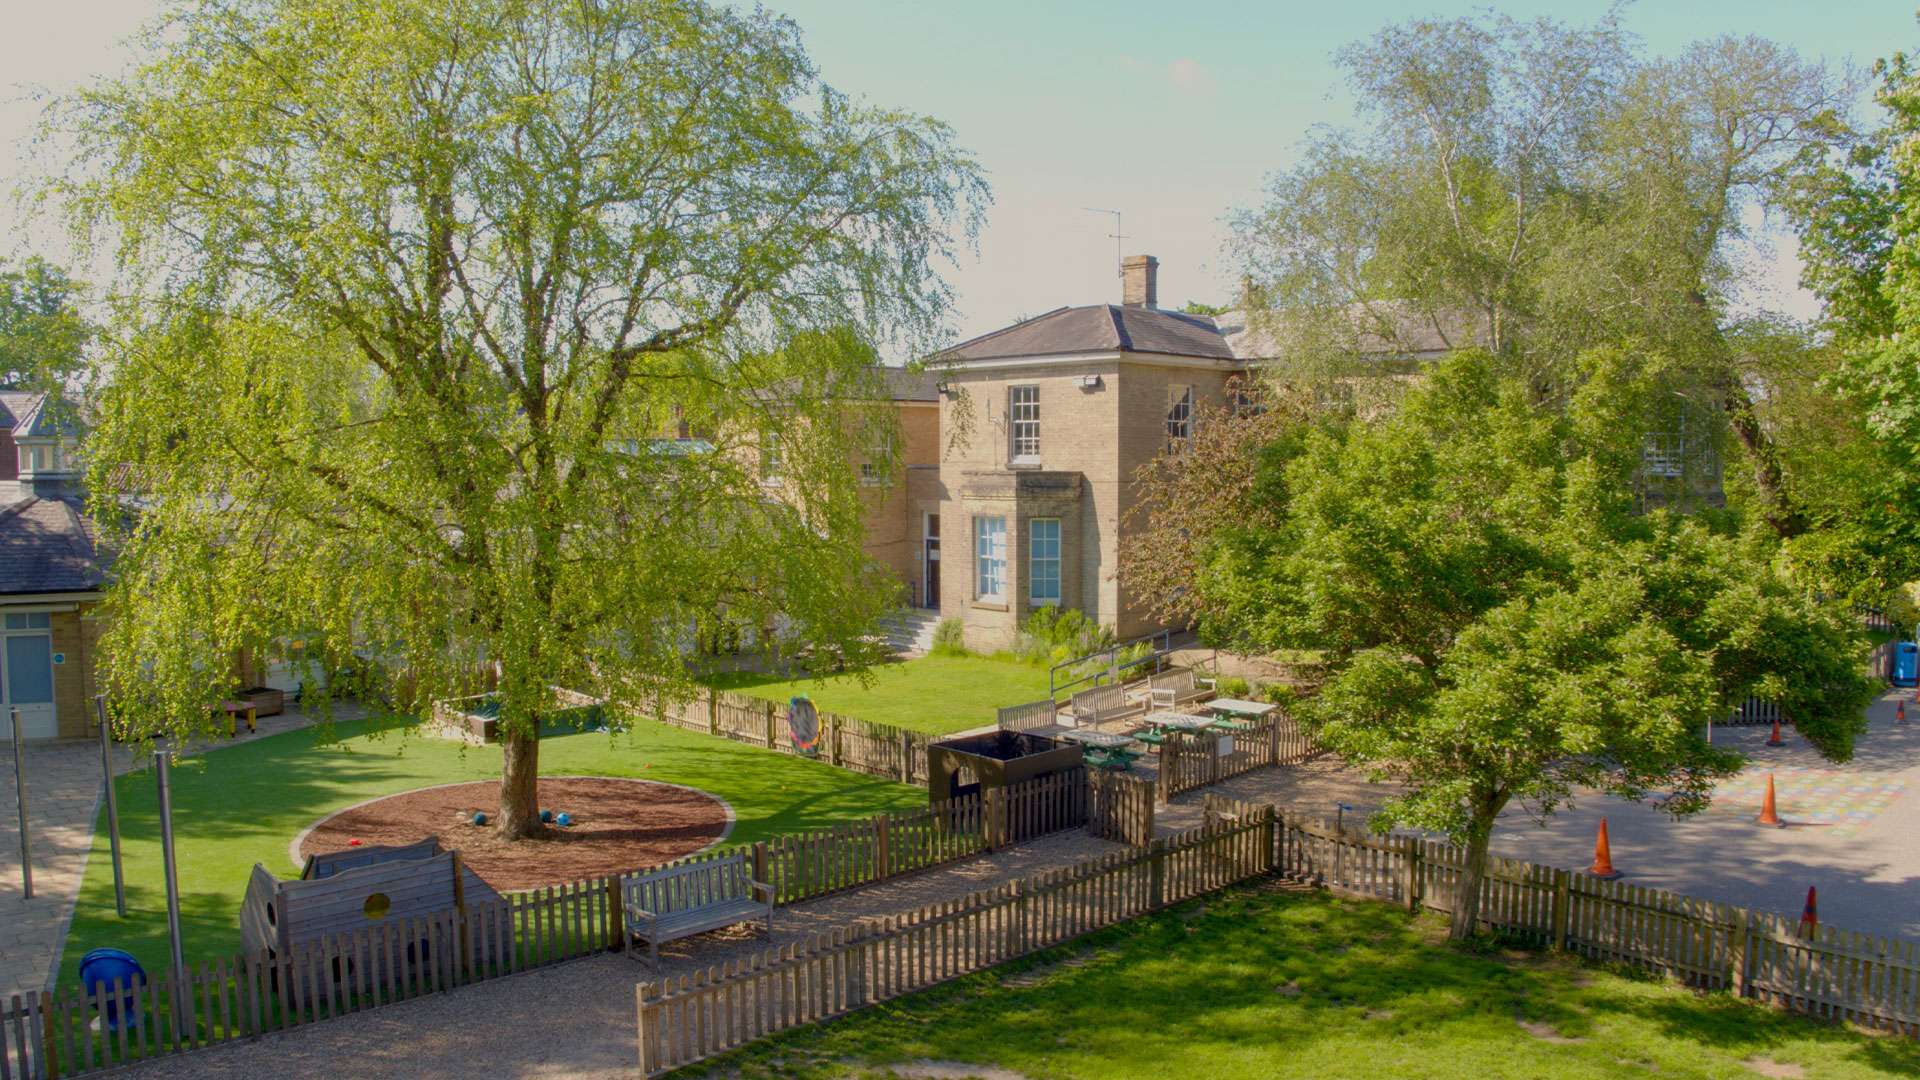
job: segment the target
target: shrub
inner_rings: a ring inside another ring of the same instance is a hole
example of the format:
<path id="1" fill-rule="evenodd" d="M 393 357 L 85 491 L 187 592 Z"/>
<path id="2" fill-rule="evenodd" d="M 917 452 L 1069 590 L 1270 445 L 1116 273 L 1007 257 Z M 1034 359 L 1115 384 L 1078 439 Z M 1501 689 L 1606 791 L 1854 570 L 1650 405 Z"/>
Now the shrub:
<path id="1" fill-rule="evenodd" d="M 963 622 L 959 616 L 950 616 L 938 622 L 933 637 L 933 643 L 931 652 L 935 655 L 965 655 Z"/>
<path id="2" fill-rule="evenodd" d="M 1111 631 L 1088 618 L 1079 610 L 1053 607 L 1038 609 L 1028 616 L 1014 640 L 1012 651 L 1015 659 L 1038 666 L 1057 664 L 1107 647 L 1115 643 Z"/>
<path id="3" fill-rule="evenodd" d="M 1246 678 L 1238 676 L 1221 676 L 1216 683 L 1216 690 L 1223 697 L 1246 700 L 1252 691 Z"/>

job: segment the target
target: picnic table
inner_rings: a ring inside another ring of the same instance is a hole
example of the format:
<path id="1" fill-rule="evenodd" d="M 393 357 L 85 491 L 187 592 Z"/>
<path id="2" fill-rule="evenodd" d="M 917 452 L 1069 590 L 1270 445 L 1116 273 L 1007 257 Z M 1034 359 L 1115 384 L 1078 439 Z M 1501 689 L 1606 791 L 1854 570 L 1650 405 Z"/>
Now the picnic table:
<path id="1" fill-rule="evenodd" d="M 1085 759 L 1096 766 L 1130 771 L 1132 763 L 1142 755 L 1138 752 L 1127 748 L 1132 739 L 1127 736 L 1090 729 L 1067 729 L 1058 733 L 1056 737 L 1083 744 Z"/>
<path id="2" fill-rule="evenodd" d="M 1189 731 L 1197 731 L 1205 729 L 1214 723 L 1214 718 L 1190 715 L 1173 710 L 1162 710 L 1147 714 L 1143 719 L 1151 727 L 1158 730 L 1175 729 Z"/>
<path id="3" fill-rule="evenodd" d="M 1228 698 L 1213 699 L 1205 704 L 1217 715 L 1239 717 L 1256 720 L 1266 717 L 1277 709 L 1275 704 Z"/>

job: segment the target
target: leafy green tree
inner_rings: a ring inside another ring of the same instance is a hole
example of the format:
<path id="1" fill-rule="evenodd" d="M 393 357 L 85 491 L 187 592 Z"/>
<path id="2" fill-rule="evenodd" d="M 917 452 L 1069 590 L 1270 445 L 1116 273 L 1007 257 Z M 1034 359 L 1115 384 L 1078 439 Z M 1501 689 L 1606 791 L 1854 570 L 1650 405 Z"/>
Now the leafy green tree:
<path id="1" fill-rule="evenodd" d="M 1592 355 L 1565 410 L 1538 410 L 1529 374 L 1471 349 L 1438 363 L 1391 417 L 1375 423 L 1297 427 L 1289 437 L 1247 447 L 1235 509 L 1192 538 L 1195 600 L 1210 636 L 1246 648 L 1323 650 L 1327 679 L 1299 713 L 1324 745 L 1404 790 L 1386 801 L 1373 824 L 1444 831 L 1469 853 L 1454 935 L 1473 931 L 1494 820 L 1513 804 L 1541 820 L 1586 791 L 1654 801 L 1676 816 L 1697 811 L 1742 758 L 1705 742 L 1707 722 L 1750 694 L 1778 701 L 1804 737 L 1831 759 L 1846 760 L 1877 687 L 1861 672 L 1859 636 L 1839 607 L 1790 589 L 1750 547 L 1683 516 L 1636 513 L 1628 479 L 1640 456 L 1634 417 L 1663 386 L 1633 358 L 1612 352 Z M 1149 511 L 1160 514 L 1178 485 L 1149 492 Z"/>
<path id="2" fill-rule="evenodd" d="M 1843 133 L 1849 82 L 1789 49 L 1764 40 L 1727 38 L 1694 44 L 1674 58 L 1645 58 L 1611 15 L 1589 28 L 1491 15 L 1399 24 L 1340 52 L 1363 123 L 1321 132 L 1309 142 L 1302 164 L 1275 176 L 1264 203 L 1236 216 L 1232 243 L 1260 299 L 1254 319 L 1294 367 L 1318 367 L 1321 380 L 1378 368 L 1381 353 L 1416 356 L 1472 345 L 1523 364 L 1543 405 L 1560 406 L 1580 376 L 1578 358 L 1594 346 L 1626 346 L 1666 364 L 1690 403 L 1689 470 L 1698 480 L 1728 440 L 1749 467 L 1754 511 L 1781 537 L 1808 528 L 1776 441 L 1752 395 L 1765 381 L 1726 335 L 1730 299 L 1744 283 L 1747 264 L 1737 257 L 1752 209 L 1775 207 L 1797 163 Z"/>
<path id="3" fill-rule="evenodd" d="M 66 385 L 86 367 L 83 350 L 93 331 L 76 308 L 83 287 L 59 267 L 33 255 L 16 267 L 9 267 L 6 260 L 0 260 L 0 385 L 18 388 L 51 389 Z"/>
<path id="4" fill-rule="evenodd" d="M 834 403 L 883 396 L 861 383 L 880 348 L 929 353 L 949 301 L 934 268 L 975 225 L 984 191 L 975 166 L 938 121 L 852 102 L 816 77 L 790 21 L 683 0 L 200 0 L 154 30 L 133 73 L 71 98 L 53 121 L 80 149 L 56 195 L 118 258 L 116 364 L 99 389 L 91 474 L 105 515 L 117 483 L 141 486 L 140 515 L 123 542 L 102 664 L 133 720 L 171 732 L 193 730 L 226 686 L 230 650 L 287 650 L 366 670 L 371 690 L 412 712 L 499 673 L 503 753 L 500 826 L 510 838 L 537 836 L 538 716 L 558 683 L 632 704 L 687 691 L 686 654 L 740 629 L 844 644 L 867 630 L 895 593 L 859 556 L 861 493 L 853 466 L 887 421 Z M 656 440 L 684 423 L 708 436 L 714 453 L 670 453 Z"/>

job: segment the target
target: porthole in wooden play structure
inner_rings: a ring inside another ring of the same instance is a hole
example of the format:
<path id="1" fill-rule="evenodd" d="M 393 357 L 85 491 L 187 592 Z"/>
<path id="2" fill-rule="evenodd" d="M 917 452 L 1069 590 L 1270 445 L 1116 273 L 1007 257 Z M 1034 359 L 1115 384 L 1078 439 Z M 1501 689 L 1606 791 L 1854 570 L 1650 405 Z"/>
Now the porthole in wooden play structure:
<path id="1" fill-rule="evenodd" d="M 267 922 L 270 926 L 277 925 L 275 906 L 271 904 L 265 905 L 265 914 Z"/>
<path id="2" fill-rule="evenodd" d="M 385 917 L 391 909 L 391 900 L 385 893 L 374 893 L 367 898 L 363 906 L 363 913 L 368 920 L 377 920 Z"/>

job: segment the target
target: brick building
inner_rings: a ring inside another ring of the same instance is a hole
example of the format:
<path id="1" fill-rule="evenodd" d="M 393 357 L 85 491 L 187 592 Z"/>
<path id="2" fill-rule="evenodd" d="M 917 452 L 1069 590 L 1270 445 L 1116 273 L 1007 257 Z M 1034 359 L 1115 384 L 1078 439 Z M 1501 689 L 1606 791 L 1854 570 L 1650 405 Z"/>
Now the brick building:
<path id="1" fill-rule="evenodd" d="M 1220 401 L 1230 379 L 1247 371 L 1246 334 L 1238 319 L 1160 310 L 1157 302 L 1156 259 L 1135 255 L 1122 261 L 1122 303 L 1062 308 L 962 343 L 941 358 L 940 430 L 950 443 L 939 465 L 941 505 L 923 521 L 923 542 L 930 551 L 944 541 L 951 555 L 941 564 L 936 600 L 942 616 L 961 615 L 968 648 L 989 651 L 1006 646 L 1030 611 L 1053 604 L 1081 610 L 1125 639 L 1159 629 L 1116 578 L 1119 544 L 1129 530 L 1137 528 L 1133 476 L 1140 467 L 1190 435 L 1193 415 L 1204 403 Z"/>
<path id="2" fill-rule="evenodd" d="M 11 738 L 12 714 L 18 708 L 23 738 L 83 737 L 93 733 L 94 660 L 100 625 L 92 616 L 104 579 L 97 533 L 85 513 L 79 487 L 79 467 L 72 459 L 77 427 L 56 414 L 55 404 L 43 395 L 0 390 L 0 739 Z"/>

